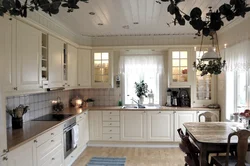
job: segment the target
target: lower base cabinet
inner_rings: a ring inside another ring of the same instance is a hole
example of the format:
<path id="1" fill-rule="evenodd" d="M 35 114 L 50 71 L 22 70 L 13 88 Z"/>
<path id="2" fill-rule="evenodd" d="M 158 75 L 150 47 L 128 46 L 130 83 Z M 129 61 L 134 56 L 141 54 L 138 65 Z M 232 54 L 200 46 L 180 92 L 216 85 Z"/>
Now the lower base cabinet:
<path id="1" fill-rule="evenodd" d="M 7 155 L 2 155 L 4 156 L 0 157 L 0 166 L 7 166 L 7 162 L 8 158 Z"/>
<path id="2" fill-rule="evenodd" d="M 121 139 L 123 141 L 145 141 L 146 139 L 146 111 L 122 111 L 121 110 L 120 115 Z"/>
<path id="3" fill-rule="evenodd" d="M 8 155 L 7 165 L 10 166 L 36 166 L 36 146 L 34 142 L 35 141 L 31 141 L 21 146 L 14 150 L 9 152 Z"/>
<path id="4" fill-rule="evenodd" d="M 174 116 L 173 111 L 148 111 L 147 114 L 147 129 L 148 141 L 167 141 L 172 142 L 173 140 L 173 120 Z"/>

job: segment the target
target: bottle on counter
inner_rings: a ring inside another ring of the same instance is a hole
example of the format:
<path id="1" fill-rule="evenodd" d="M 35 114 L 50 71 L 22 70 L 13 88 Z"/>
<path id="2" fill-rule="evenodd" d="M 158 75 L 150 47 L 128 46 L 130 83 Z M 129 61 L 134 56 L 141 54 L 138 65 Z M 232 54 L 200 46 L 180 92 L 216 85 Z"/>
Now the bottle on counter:
<path id="1" fill-rule="evenodd" d="M 154 104 L 154 95 L 152 89 L 151 90 L 149 94 L 148 92 L 149 104 L 152 105 Z"/>
<path id="2" fill-rule="evenodd" d="M 123 105 L 122 102 L 121 95 L 119 95 L 119 97 L 118 106 L 122 106 Z"/>

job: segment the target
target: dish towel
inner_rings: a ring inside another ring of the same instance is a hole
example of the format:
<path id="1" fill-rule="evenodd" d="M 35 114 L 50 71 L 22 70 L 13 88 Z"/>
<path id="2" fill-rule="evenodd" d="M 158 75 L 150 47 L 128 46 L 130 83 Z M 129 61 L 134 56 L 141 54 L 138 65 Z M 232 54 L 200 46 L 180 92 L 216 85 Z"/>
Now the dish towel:
<path id="1" fill-rule="evenodd" d="M 72 143 L 72 147 L 75 148 L 76 148 L 79 138 L 79 129 L 78 125 L 75 125 L 72 130 L 72 140 L 73 138 Z"/>

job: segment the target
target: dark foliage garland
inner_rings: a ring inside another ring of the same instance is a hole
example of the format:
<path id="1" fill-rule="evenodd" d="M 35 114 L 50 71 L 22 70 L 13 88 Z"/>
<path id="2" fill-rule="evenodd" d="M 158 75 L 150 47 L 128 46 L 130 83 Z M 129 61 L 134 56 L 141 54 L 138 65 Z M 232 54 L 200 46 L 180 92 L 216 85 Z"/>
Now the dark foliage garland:
<path id="1" fill-rule="evenodd" d="M 189 15 L 183 12 L 178 6 L 179 2 L 183 2 L 186 0 L 159 0 L 155 1 L 159 4 L 163 2 L 170 2 L 170 3 L 167 8 L 167 10 L 170 14 L 174 16 L 174 21 L 172 22 L 175 26 L 178 22 L 179 25 L 184 26 L 187 20 L 193 28 L 198 31 L 197 35 L 201 35 L 201 31 L 204 36 L 209 36 L 220 29 L 224 24 L 223 19 L 225 18 L 229 21 L 233 20 L 234 18 L 239 16 L 244 17 L 245 17 L 246 12 L 250 12 L 250 8 L 247 3 L 246 5 L 246 0 L 230 0 L 230 2 L 222 5 L 216 11 L 212 11 L 212 10 L 211 6 L 209 13 L 206 13 L 206 17 L 203 21 L 201 17 L 202 16 L 202 12 L 200 8 L 196 7 L 192 9 Z"/>
<path id="2" fill-rule="evenodd" d="M 37 11 L 40 9 L 44 12 L 49 14 L 51 17 L 53 14 L 57 14 L 59 13 L 59 9 L 61 6 L 64 7 L 68 8 L 68 12 L 73 12 L 75 8 L 76 9 L 79 9 L 79 6 L 77 5 L 79 1 L 82 2 L 88 3 L 90 1 L 88 0 L 24 0 L 26 1 L 22 4 L 19 0 L 0 0 L 0 16 L 2 16 L 6 13 L 8 13 L 12 16 L 16 16 L 27 17 L 27 12 L 28 10 L 32 12 L 36 10 Z"/>

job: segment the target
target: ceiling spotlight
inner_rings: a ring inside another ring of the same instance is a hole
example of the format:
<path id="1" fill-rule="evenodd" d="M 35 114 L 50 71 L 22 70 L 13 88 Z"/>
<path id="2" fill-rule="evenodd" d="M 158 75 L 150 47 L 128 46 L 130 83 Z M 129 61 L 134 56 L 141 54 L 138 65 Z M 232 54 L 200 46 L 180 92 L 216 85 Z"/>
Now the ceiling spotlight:
<path id="1" fill-rule="evenodd" d="M 134 22 L 135 23 L 132 23 L 136 25 L 140 23 L 138 22 Z"/>
<path id="2" fill-rule="evenodd" d="M 89 12 L 89 15 L 95 15 L 95 12 Z"/>
<path id="3" fill-rule="evenodd" d="M 102 23 L 98 23 L 99 26 L 102 26 L 104 24 Z"/>
<path id="4" fill-rule="evenodd" d="M 129 25 L 126 25 L 122 26 L 122 28 L 127 29 L 129 29 Z"/>

